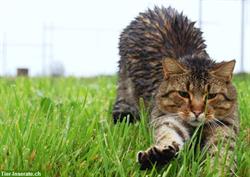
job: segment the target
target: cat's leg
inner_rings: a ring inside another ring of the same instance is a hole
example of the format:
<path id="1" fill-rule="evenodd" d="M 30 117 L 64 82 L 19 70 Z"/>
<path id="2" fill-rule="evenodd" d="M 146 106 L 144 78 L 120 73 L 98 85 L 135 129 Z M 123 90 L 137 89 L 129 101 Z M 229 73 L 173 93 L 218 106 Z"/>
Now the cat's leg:
<path id="1" fill-rule="evenodd" d="M 156 117 L 152 117 L 152 125 L 154 129 L 154 137 L 155 141 L 154 145 L 145 151 L 140 151 L 137 156 L 137 159 L 140 164 L 142 170 L 149 168 L 151 168 L 155 163 L 158 165 L 163 165 L 169 162 L 182 148 L 185 142 L 189 139 L 190 139 L 189 129 L 181 121 L 178 117 L 169 115 L 161 115 L 163 116 Z"/>
<path id="2" fill-rule="evenodd" d="M 119 76 L 117 92 L 117 96 L 115 104 L 114 104 L 112 113 L 114 122 L 115 123 L 123 121 L 124 119 L 128 120 L 129 118 L 129 122 L 135 122 L 139 117 L 138 106 L 136 102 L 134 86 L 132 81 L 127 75 L 125 67 L 124 69 L 125 66 L 121 64 L 121 67 L 119 72 Z"/>
<path id="3" fill-rule="evenodd" d="M 230 175 L 234 176 L 236 168 L 235 158 L 234 151 L 236 143 L 237 131 L 238 128 L 234 125 L 217 124 L 215 125 L 208 125 L 204 128 L 203 133 L 204 141 L 205 145 L 204 148 L 206 148 L 208 152 L 211 157 L 211 163 L 212 169 L 216 169 L 220 176 L 226 176 Z"/>

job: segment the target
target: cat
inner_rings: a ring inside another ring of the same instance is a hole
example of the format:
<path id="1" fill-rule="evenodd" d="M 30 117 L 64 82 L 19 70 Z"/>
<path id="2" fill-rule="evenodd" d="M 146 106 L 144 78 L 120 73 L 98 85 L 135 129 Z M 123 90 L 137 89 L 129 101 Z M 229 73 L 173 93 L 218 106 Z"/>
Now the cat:
<path id="1" fill-rule="evenodd" d="M 195 128 L 201 124 L 204 124 L 202 134 L 203 147 L 207 147 L 213 163 L 214 156 L 218 151 L 217 145 L 220 140 L 224 140 L 219 157 L 223 157 L 226 153 L 226 147 L 229 143 L 228 159 L 232 157 L 239 126 L 239 120 L 237 110 L 237 95 L 236 90 L 232 83 L 232 77 L 235 64 L 235 60 L 225 61 L 218 63 L 211 59 L 206 50 L 206 45 L 199 28 L 194 27 L 195 23 L 190 21 L 183 13 L 179 13 L 173 8 L 156 7 L 152 10 L 149 9 L 145 12 L 140 14 L 125 28 L 120 37 L 119 50 L 120 57 L 117 95 L 112 114 L 115 123 L 123 121 L 125 119 L 130 122 L 134 122 L 139 120 L 139 100 L 143 99 L 144 103 L 150 112 L 150 124 L 154 133 L 154 144 L 145 151 L 140 151 L 137 156 L 138 161 L 142 170 L 150 168 L 154 165 L 163 165 L 169 162 L 182 149 L 184 145 L 191 137 Z M 230 165 L 228 160 L 226 165 L 231 172 L 235 169 L 234 165 Z"/>

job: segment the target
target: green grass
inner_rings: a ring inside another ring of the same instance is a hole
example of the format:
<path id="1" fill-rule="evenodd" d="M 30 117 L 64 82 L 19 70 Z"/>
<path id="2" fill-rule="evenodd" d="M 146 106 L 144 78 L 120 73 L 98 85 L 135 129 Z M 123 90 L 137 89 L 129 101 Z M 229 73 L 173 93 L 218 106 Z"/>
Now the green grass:
<path id="1" fill-rule="evenodd" d="M 109 177 L 116 176 L 178 176 L 182 177 L 187 176 L 212 176 L 213 172 L 208 163 L 209 160 L 205 161 L 202 157 L 202 152 L 196 152 L 187 149 L 162 169 L 154 169 L 146 171 L 140 171 L 139 166 L 136 162 L 136 153 L 140 150 L 144 150 L 150 146 L 152 142 L 152 136 L 147 124 L 148 117 L 144 110 L 141 113 L 142 121 L 131 125 L 124 123 L 113 125 L 111 114 L 112 107 L 116 94 L 116 77 L 99 77 L 86 79 L 68 78 L 0 78 L 0 171 L 14 170 L 41 171 L 44 176 L 105 176 Z M 237 175 L 242 177 L 250 174 L 250 98 L 250 75 L 235 76 L 234 82 L 237 87 L 240 107 L 241 121 L 241 127 L 236 150 L 238 168 Z"/>

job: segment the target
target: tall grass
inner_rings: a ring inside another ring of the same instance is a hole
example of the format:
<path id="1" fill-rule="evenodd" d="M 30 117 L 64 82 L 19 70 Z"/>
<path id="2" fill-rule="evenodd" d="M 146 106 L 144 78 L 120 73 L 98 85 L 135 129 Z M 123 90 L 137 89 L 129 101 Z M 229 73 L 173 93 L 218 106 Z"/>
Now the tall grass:
<path id="1" fill-rule="evenodd" d="M 148 117 L 145 110 L 141 111 L 141 121 L 134 124 L 121 123 L 113 125 L 111 114 L 112 108 L 116 94 L 116 77 L 101 77 L 84 79 L 70 78 L 19 78 L 0 78 L 0 171 L 16 170 L 41 171 L 44 176 L 117 176 L 178 176 L 182 177 L 189 176 L 216 176 L 209 165 L 209 158 L 201 151 L 190 148 L 186 148 L 179 154 L 177 158 L 163 168 L 153 168 L 152 170 L 140 171 L 139 166 L 136 162 L 136 153 L 140 150 L 144 150 L 152 144 L 152 135 L 147 123 Z M 249 176 L 250 158 L 250 75 L 235 76 L 234 82 L 238 89 L 239 107 L 241 118 L 241 127 L 236 150 L 238 169 L 237 176 Z"/>

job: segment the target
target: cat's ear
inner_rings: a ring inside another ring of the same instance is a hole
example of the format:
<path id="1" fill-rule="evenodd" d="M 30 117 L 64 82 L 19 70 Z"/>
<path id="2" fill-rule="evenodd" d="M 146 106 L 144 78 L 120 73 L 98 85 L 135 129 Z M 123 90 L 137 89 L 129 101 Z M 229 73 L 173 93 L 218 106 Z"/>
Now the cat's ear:
<path id="1" fill-rule="evenodd" d="M 180 62 L 179 63 L 177 59 L 169 58 L 165 58 L 162 63 L 163 67 L 163 70 L 165 79 L 169 78 L 170 75 L 173 75 L 184 74 L 188 72 L 188 71 Z"/>
<path id="2" fill-rule="evenodd" d="M 231 81 L 236 61 L 234 60 L 230 60 L 232 61 L 218 63 L 217 65 L 210 70 L 210 74 L 214 76 L 215 77 L 220 78 L 226 81 Z"/>

